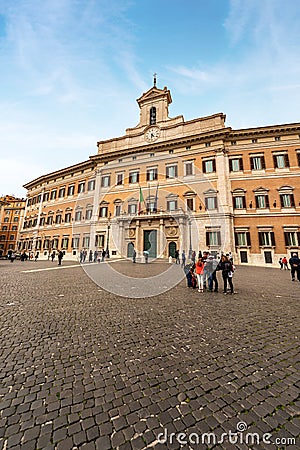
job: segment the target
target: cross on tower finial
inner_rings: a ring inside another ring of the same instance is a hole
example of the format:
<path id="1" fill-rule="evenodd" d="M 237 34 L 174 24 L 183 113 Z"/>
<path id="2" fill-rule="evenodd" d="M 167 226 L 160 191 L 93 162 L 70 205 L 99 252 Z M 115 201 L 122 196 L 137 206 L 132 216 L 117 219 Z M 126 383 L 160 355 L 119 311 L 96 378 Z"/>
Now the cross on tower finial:
<path id="1" fill-rule="evenodd" d="M 154 87 L 156 87 L 157 75 L 156 73 L 153 74 L 154 80 Z"/>

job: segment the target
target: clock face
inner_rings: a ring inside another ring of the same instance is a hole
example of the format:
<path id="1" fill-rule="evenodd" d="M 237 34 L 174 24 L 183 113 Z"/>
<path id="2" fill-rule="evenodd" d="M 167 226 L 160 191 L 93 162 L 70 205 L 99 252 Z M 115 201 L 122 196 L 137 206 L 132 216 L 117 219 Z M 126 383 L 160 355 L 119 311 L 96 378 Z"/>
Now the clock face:
<path id="1" fill-rule="evenodd" d="M 145 134 L 145 139 L 149 142 L 153 142 L 157 139 L 159 138 L 160 134 L 160 129 L 157 127 L 152 127 L 148 129 Z"/>

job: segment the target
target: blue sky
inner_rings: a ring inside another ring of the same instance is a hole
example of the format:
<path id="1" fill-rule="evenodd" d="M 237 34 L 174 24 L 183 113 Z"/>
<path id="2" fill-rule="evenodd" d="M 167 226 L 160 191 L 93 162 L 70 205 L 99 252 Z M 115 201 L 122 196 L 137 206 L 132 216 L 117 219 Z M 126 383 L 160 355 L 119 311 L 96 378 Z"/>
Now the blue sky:
<path id="1" fill-rule="evenodd" d="M 41 175 L 87 159 L 97 151 L 96 141 L 123 135 L 126 128 L 135 126 L 140 118 L 136 99 L 152 86 L 154 71 L 158 74 L 158 87 L 167 86 L 171 91 L 173 102 L 170 106 L 170 116 L 183 115 L 186 120 L 221 112 L 227 114 L 226 125 L 234 128 L 300 122 L 300 1 L 289 0 L 124 0 L 0 0 L 0 194 L 26 195 L 23 184 Z"/>

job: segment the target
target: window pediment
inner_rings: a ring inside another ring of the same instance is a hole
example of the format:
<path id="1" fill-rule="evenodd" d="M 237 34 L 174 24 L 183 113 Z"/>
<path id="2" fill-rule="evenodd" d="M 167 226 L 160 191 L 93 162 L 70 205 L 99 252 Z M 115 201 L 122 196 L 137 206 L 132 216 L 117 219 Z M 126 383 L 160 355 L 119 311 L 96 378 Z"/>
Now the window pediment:
<path id="1" fill-rule="evenodd" d="M 237 188 L 233 190 L 232 193 L 233 195 L 237 196 L 241 195 L 245 195 L 246 191 L 245 189 L 241 188 Z"/>
<path id="2" fill-rule="evenodd" d="M 174 200 L 178 198 L 178 194 L 175 194 L 171 193 L 165 197 L 169 200 L 174 199 Z"/>
<path id="3" fill-rule="evenodd" d="M 266 194 L 270 191 L 269 190 L 268 188 L 259 187 L 255 189 L 252 191 L 256 194 Z"/>
<path id="4" fill-rule="evenodd" d="M 279 187 L 277 190 L 282 193 L 292 193 L 292 192 L 294 189 L 294 187 L 288 185 L 284 185 L 284 186 Z"/>
<path id="5" fill-rule="evenodd" d="M 191 198 L 196 196 L 197 194 L 193 191 L 187 191 L 182 195 L 186 198 Z"/>
<path id="6" fill-rule="evenodd" d="M 202 193 L 206 196 L 216 196 L 218 192 L 217 190 L 213 189 L 209 189 L 206 191 Z"/>

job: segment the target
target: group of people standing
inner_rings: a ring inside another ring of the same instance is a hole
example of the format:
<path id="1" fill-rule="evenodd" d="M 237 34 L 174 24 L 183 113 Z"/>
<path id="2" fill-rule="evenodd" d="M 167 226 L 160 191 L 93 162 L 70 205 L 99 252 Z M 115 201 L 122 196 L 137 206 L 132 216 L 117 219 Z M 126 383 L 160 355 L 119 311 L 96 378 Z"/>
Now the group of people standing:
<path id="1" fill-rule="evenodd" d="M 97 251 L 96 249 L 94 252 L 91 249 L 88 254 L 87 250 L 83 249 L 82 251 L 81 249 L 79 256 L 79 260 L 80 264 L 83 263 L 87 262 L 92 263 L 97 263 L 104 262 L 106 257 L 110 258 L 105 249 Z"/>
<path id="2" fill-rule="evenodd" d="M 231 254 L 222 254 L 220 258 L 216 258 L 207 251 L 203 252 L 203 256 L 200 250 L 197 260 L 196 255 L 194 251 L 191 256 L 191 263 L 187 264 L 186 263 L 185 251 L 182 255 L 182 263 L 187 279 L 187 286 L 194 289 L 198 288 L 198 292 L 202 293 L 206 290 L 210 292 L 219 292 L 219 284 L 217 276 L 217 272 L 220 271 L 222 275 L 223 283 L 223 292 L 225 295 L 230 294 L 234 294 L 233 276 L 235 268 Z"/>

